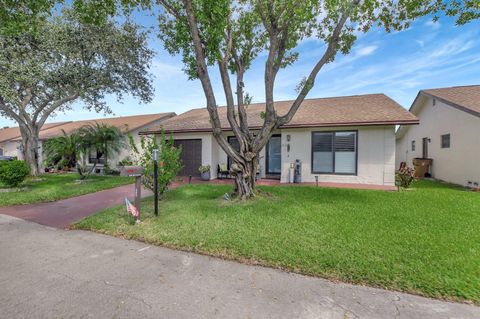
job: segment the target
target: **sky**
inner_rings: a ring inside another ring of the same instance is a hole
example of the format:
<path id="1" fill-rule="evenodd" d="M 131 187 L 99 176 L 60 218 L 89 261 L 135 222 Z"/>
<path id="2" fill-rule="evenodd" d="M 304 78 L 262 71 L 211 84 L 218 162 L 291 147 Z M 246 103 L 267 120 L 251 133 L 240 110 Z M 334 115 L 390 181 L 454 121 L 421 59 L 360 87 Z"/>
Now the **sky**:
<path id="1" fill-rule="evenodd" d="M 465 85 L 480 84 L 480 19 L 463 26 L 456 26 L 454 19 L 442 16 L 438 22 L 432 22 L 432 18 L 427 16 L 414 22 L 409 29 L 399 32 L 387 33 L 379 29 L 374 29 L 365 34 L 360 35 L 348 56 L 338 54 L 334 62 L 324 67 L 317 77 L 315 85 L 306 98 L 312 98 L 377 93 L 384 93 L 408 109 L 420 89 Z M 156 53 L 150 68 L 153 77 L 154 97 L 150 104 L 142 104 L 134 98 L 126 97 L 121 104 L 113 97 L 107 97 L 107 102 L 115 114 L 104 115 L 84 110 L 81 102 L 76 102 L 73 110 L 51 117 L 47 122 L 79 120 L 105 117 L 170 112 L 182 113 L 191 109 L 205 106 L 205 98 L 199 80 L 189 81 L 182 70 L 183 66 L 180 56 L 170 56 L 163 48 L 161 42 L 153 32 L 149 39 L 149 45 Z M 298 46 L 299 60 L 293 65 L 280 71 L 277 77 L 274 95 L 275 100 L 287 100 L 296 98 L 296 86 L 310 71 L 325 49 L 324 43 L 316 39 L 306 39 Z M 263 77 L 265 54 L 261 54 L 245 75 L 245 89 L 253 98 L 253 102 L 264 102 L 264 90 Z M 223 105 L 225 101 L 219 75 L 212 69 L 212 80 L 219 105 Z M 146 13 L 135 13 L 134 21 L 147 27 L 156 26 L 156 17 Z M 0 117 L 0 126 L 16 126 L 16 122 Z"/>

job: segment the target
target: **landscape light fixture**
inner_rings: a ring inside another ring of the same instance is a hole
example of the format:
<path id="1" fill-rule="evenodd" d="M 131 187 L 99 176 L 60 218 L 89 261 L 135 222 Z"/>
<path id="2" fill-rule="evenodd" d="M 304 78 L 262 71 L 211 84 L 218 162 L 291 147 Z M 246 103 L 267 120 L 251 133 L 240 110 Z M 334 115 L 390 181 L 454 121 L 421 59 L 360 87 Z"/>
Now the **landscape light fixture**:
<path id="1" fill-rule="evenodd" d="M 154 212 L 155 216 L 158 216 L 158 157 L 159 151 L 158 149 L 154 149 L 152 155 L 153 160 L 154 164 Z"/>

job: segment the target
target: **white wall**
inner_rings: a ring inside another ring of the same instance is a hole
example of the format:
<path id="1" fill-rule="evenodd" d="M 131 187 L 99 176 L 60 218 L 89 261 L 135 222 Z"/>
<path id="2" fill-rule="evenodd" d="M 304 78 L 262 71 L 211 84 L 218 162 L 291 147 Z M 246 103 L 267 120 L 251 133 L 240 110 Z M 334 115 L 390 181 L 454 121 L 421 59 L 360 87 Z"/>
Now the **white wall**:
<path id="1" fill-rule="evenodd" d="M 412 167 L 412 159 L 416 157 L 422 157 L 422 138 L 427 137 L 431 140 L 428 146 L 428 157 L 433 159 L 431 170 L 432 177 L 456 184 L 467 186 L 469 181 L 480 183 L 480 118 L 436 100 L 434 107 L 432 98 L 423 97 L 415 108 L 420 121 L 419 125 L 408 127 L 405 135 L 397 140 L 397 150 L 396 165 L 403 161 Z M 441 148 L 441 137 L 445 134 L 450 134 L 450 148 Z M 416 140 L 416 151 L 411 150 L 411 140 Z"/>
<path id="2" fill-rule="evenodd" d="M 302 161 L 302 182 L 315 182 L 315 176 L 318 176 L 319 182 L 353 183 L 383 185 L 394 185 L 395 163 L 395 136 L 394 125 L 389 126 L 355 127 L 341 127 L 298 129 L 282 129 L 282 169 L 281 182 L 288 182 L 289 178 L 289 171 L 290 163 L 294 163 L 297 158 Z M 358 131 L 358 148 L 357 175 L 313 174 L 311 167 L 311 154 L 312 132 L 323 131 L 348 131 L 353 130 Z M 288 133 L 291 137 L 290 142 L 286 141 Z M 287 152 L 287 144 L 290 144 L 290 152 Z"/>
<path id="3" fill-rule="evenodd" d="M 3 150 L 3 155 L 6 156 L 13 156 L 19 158 L 19 159 L 23 158 L 23 155 L 21 153 L 18 148 L 21 144 L 20 142 L 14 141 L 8 141 L 6 142 L 0 143 L 0 148 L 4 149 Z"/>
<path id="4" fill-rule="evenodd" d="M 319 182 L 355 183 L 381 185 L 394 185 L 395 163 L 395 136 L 394 125 L 389 126 L 326 128 L 302 129 L 284 129 L 274 132 L 282 134 L 282 164 L 281 183 L 289 182 L 289 166 L 297 159 L 302 160 L 302 182 L 315 182 L 315 176 L 319 176 Z M 331 131 L 334 130 L 338 131 L 351 130 L 358 130 L 358 170 L 355 176 L 329 174 L 312 174 L 311 169 L 311 147 L 312 131 Z M 212 171 L 211 178 L 216 178 L 217 164 L 227 163 L 227 155 L 218 144 L 211 133 L 176 133 L 173 138 L 182 139 L 202 139 L 202 165 L 211 164 Z M 265 177 L 265 148 L 260 153 L 260 161 L 261 177 Z M 291 141 L 287 142 L 287 134 L 291 135 Z M 290 144 L 290 152 L 287 151 L 287 144 Z M 231 136 L 231 133 L 223 133 L 227 136 Z"/>

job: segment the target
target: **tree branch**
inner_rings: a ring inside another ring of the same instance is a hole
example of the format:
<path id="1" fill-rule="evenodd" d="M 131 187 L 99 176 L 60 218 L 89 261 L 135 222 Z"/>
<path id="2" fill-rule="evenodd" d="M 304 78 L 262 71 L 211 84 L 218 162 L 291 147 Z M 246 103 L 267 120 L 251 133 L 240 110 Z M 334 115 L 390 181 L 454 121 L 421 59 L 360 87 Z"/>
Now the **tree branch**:
<path id="1" fill-rule="evenodd" d="M 216 101 L 209 75 L 201 39 L 193 7 L 191 0 L 185 0 L 183 1 L 186 13 L 188 23 L 191 34 L 196 58 L 197 72 L 205 94 L 207 102 L 207 109 L 210 116 L 213 133 L 217 141 L 230 157 L 231 157 L 236 161 L 241 162 L 241 158 L 239 155 L 228 142 L 225 136 L 222 135 L 220 118 L 219 119 Z"/>
<path id="2" fill-rule="evenodd" d="M 36 123 L 41 127 L 42 127 L 45 122 L 50 115 L 52 113 L 57 109 L 64 104 L 72 101 L 78 98 L 80 93 L 76 92 L 75 93 L 60 99 L 54 102 L 48 107 L 40 109 L 37 110 L 34 114 L 33 121 L 31 122 Z M 40 119 L 38 120 L 39 115 Z"/>
<path id="3" fill-rule="evenodd" d="M 317 75 L 323 66 L 330 61 L 331 58 L 336 54 L 337 50 L 337 46 L 340 39 L 340 35 L 345 24 L 349 17 L 351 9 L 359 3 L 359 0 L 354 0 L 351 5 L 347 10 L 347 12 L 343 13 L 334 30 L 330 39 L 326 50 L 321 58 L 314 67 L 311 71 L 302 89 L 287 113 L 278 119 L 278 126 L 283 125 L 289 122 L 293 117 L 304 100 L 306 96 L 314 85 L 315 79 Z"/>

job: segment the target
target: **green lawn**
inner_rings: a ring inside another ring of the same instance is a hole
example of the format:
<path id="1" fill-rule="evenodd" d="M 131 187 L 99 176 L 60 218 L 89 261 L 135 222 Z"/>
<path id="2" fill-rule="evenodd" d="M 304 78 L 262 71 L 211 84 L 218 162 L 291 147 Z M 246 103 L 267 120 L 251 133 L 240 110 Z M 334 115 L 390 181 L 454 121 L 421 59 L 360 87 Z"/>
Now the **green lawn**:
<path id="1" fill-rule="evenodd" d="M 170 191 L 161 205 L 161 217 L 155 218 L 152 214 L 152 198 L 143 201 L 143 223 L 135 225 L 123 206 L 108 209 L 77 223 L 76 227 L 123 237 L 143 240 L 149 243 L 179 248 L 247 262 L 261 264 L 332 279 L 410 292 L 432 297 L 480 302 L 480 194 L 436 182 L 424 181 L 415 183 L 412 190 L 397 192 L 374 191 L 305 187 L 259 187 L 265 194 L 253 202 L 238 204 L 222 201 L 222 196 L 231 187 L 218 185 L 189 185 Z"/>
<path id="2" fill-rule="evenodd" d="M 6 187 L 0 184 L 0 206 L 5 206 L 53 201 L 94 192 L 101 190 L 107 189 L 126 184 L 133 183 L 133 179 L 128 177 L 108 176 L 90 176 L 85 183 L 78 183 L 79 174 L 46 174 L 35 178 L 29 178 L 16 190 L 12 192 L 1 192 L 1 189 Z"/>

